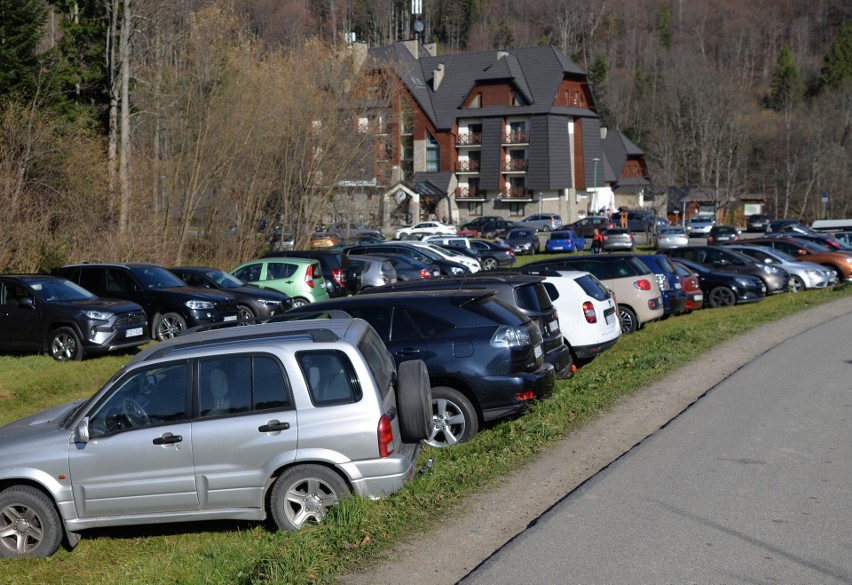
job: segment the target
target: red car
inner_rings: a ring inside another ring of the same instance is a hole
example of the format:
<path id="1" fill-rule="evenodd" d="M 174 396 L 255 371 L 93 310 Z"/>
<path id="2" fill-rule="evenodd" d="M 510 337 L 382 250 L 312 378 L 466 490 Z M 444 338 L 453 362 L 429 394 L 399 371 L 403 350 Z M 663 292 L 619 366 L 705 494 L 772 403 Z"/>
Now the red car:
<path id="1" fill-rule="evenodd" d="M 703 293 L 700 287 L 698 277 L 689 268 L 678 262 L 673 262 L 677 275 L 680 276 L 682 289 L 687 295 L 687 300 L 684 308 L 683 313 L 688 313 L 694 310 L 700 309 L 703 305 Z"/>

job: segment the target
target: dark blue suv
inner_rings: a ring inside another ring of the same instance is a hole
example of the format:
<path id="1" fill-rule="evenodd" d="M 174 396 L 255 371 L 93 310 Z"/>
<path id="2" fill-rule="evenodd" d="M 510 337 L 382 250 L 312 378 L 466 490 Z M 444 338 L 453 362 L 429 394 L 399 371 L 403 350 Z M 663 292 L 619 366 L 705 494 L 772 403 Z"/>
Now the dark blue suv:
<path id="1" fill-rule="evenodd" d="M 334 310 L 339 310 L 366 321 L 375 329 L 398 364 L 411 359 L 422 359 L 426 364 L 432 388 L 433 425 L 426 442 L 433 446 L 445 446 L 469 439 L 477 432 L 481 423 L 520 412 L 528 401 L 547 397 L 552 393 L 555 383 L 555 369 L 545 358 L 542 335 L 536 322 L 522 312 L 501 300 L 493 290 L 407 290 L 403 292 L 380 292 L 382 288 L 373 288 L 374 294 L 361 294 L 315 303 L 291 310 L 272 320 L 299 317 L 316 317 Z"/>
<path id="2" fill-rule="evenodd" d="M 687 300 L 687 295 L 682 289 L 681 280 L 669 258 L 661 254 L 640 254 L 635 256 L 644 263 L 654 273 L 662 294 L 664 309 L 664 318 L 673 315 L 684 312 Z"/>

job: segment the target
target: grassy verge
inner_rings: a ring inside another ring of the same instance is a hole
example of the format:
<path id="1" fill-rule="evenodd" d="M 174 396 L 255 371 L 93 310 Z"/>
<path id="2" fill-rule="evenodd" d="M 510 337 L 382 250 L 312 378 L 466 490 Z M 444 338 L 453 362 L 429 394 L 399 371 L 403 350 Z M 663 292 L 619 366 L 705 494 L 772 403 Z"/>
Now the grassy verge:
<path id="1" fill-rule="evenodd" d="M 399 539 L 429 527 L 461 505 L 470 493 L 487 489 L 503 476 L 618 399 L 685 364 L 717 344 L 770 321 L 852 293 L 852 286 L 833 290 L 781 295 L 753 305 L 703 311 L 646 326 L 642 331 L 623 339 L 603 356 L 580 370 L 572 381 L 560 382 L 553 398 L 534 406 L 525 416 L 492 426 L 464 445 L 423 453 L 434 457 L 434 469 L 391 497 L 378 501 L 347 500 L 322 524 L 294 534 L 280 534 L 260 525 L 245 523 L 187 524 L 89 532 L 74 552 L 60 551 L 48 560 L 3 561 L 0 582 L 71 583 L 285 583 L 292 584 L 333 582 L 342 570 L 369 563 Z M 66 400 L 89 395 L 127 359 L 124 355 L 60 365 L 43 356 L 0 357 L 0 424 Z"/>

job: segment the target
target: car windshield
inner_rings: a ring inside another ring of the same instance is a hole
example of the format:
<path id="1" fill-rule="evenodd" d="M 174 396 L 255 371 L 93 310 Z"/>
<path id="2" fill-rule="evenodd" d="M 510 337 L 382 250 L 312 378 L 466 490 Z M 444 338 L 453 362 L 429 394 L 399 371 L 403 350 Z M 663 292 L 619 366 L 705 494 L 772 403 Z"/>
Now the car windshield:
<path id="1" fill-rule="evenodd" d="M 530 238 L 532 234 L 530 230 L 513 230 L 508 233 L 507 238 Z"/>
<path id="2" fill-rule="evenodd" d="M 57 279 L 46 279 L 40 280 L 27 281 L 29 285 L 36 294 L 46 302 L 65 302 L 85 300 L 92 300 L 98 298 L 87 290 L 70 281 Z"/>
<path id="3" fill-rule="evenodd" d="M 684 229 L 680 228 L 662 228 L 660 231 L 660 235 L 665 236 L 672 236 L 685 235 Z"/>
<path id="4" fill-rule="evenodd" d="M 800 239 L 796 239 L 795 243 L 800 245 L 805 248 L 812 251 L 821 253 L 826 252 L 826 248 L 823 246 L 806 240 Z"/>
<path id="5" fill-rule="evenodd" d="M 245 283 L 236 277 L 228 273 L 216 269 L 212 269 L 205 272 L 205 275 L 213 280 L 220 288 L 224 289 L 237 288 L 245 285 Z"/>
<path id="6" fill-rule="evenodd" d="M 188 286 L 176 276 L 162 267 L 156 266 L 136 266 L 129 268 L 135 277 L 140 281 L 145 289 L 158 289 L 180 287 Z"/>

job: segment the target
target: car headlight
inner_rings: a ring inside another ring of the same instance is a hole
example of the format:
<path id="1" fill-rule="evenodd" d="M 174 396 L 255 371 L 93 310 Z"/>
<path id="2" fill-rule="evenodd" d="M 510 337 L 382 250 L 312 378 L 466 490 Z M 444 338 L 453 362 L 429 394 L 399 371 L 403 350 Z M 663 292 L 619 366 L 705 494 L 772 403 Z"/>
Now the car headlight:
<path id="1" fill-rule="evenodd" d="M 760 265 L 761 269 L 767 273 L 772 274 L 776 274 L 780 271 L 777 267 L 766 265 Z"/>
<path id="2" fill-rule="evenodd" d="M 848 263 L 852 264 L 852 257 L 849 257 L 845 258 L 845 261 Z"/>
<path id="3" fill-rule="evenodd" d="M 264 305 L 269 306 L 274 306 L 280 304 L 280 301 L 276 300 L 260 299 L 256 299 L 257 301 L 258 302 Z"/>
<path id="4" fill-rule="evenodd" d="M 816 277 L 820 276 L 821 272 L 815 269 L 806 269 L 806 274 L 811 277 Z"/>
<path id="5" fill-rule="evenodd" d="M 113 316 L 113 314 L 108 312 L 93 310 L 89 310 L 82 312 L 90 319 L 95 320 L 106 321 L 110 320 Z"/>
<path id="6" fill-rule="evenodd" d="M 464 274 L 465 270 L 460 267 L 454 266 L 450 268 L 450 272 L 453 274 Z"/>
<path id="7" fill-rule="evenodd" d="M 753 285 L 753 281 L 743 278 L 736 278 L 735 280 L 739 285 L 744 287 L 748 287 Z"/>
<path id="8" fill-rule="evenodd" d="M 193 300 L 185 301 L 185 306 L 192 310 L 214 309 L 214 303 L 209 301 Z"/>

